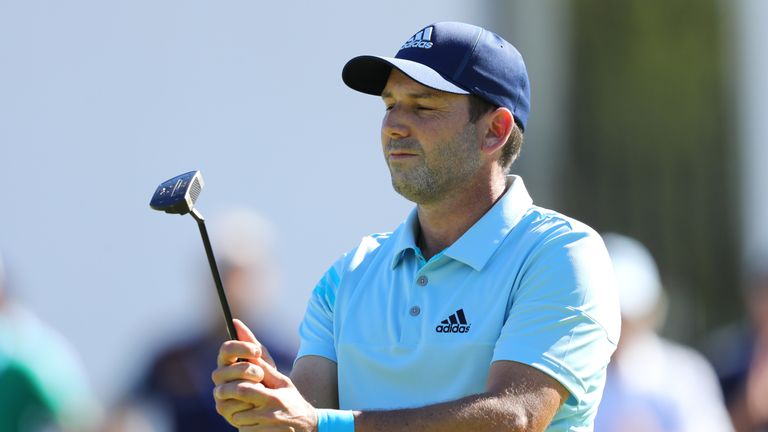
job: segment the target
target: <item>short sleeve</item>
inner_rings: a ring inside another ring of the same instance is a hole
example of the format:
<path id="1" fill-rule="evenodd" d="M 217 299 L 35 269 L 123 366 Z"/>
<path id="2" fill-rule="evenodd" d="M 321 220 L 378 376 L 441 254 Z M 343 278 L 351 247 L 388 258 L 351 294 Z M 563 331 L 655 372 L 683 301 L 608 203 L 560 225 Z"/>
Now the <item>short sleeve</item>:
<path id="1" fill-rule="evenodd" d="M 518 286 L 514 288 L 506 320 L 494 350 L 493 360 L 510 360 L 530 365 L 546 373 L 561 383 L 579 402 L 588 402 L 602 391 L 607 365 L 618 341 L 620 322 L 618 301 L 612 267 L 606 249 L 598 234 L 586 227 L 583 231 L 574 230 L 567 223 L 557 229 L 550 231 L 531 253 L 521 269 Z"/>
<path id="2" fill-rule="evenodd" d="M 340 280 L 340 262 L 336 262 L 323 276 L 312 291 L 303 320 L 299 327 L 300 345 L 297 358 L 309 355 L 322 356 L 337 363 L 337 358 L 334 340 L 334 315 L 336 296 Z"/>

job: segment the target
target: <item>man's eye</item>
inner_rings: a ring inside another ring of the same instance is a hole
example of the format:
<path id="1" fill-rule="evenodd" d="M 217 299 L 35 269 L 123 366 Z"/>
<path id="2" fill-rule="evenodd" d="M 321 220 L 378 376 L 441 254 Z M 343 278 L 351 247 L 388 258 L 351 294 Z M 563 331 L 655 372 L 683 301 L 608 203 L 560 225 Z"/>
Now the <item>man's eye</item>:
<path id="1" fill-rule="evenodd" d="M 422 106 L 419 106 L 418 108 L 417 106 L 417 110 L 422 111 L 430 111 L 435 109 L 431 107 Z"/>
<path id="2" fill-rule="evenodd" d="M 386 111 L 390 111 L 393 107 L 393 105 L 385 105 L 385 109 Z"/>

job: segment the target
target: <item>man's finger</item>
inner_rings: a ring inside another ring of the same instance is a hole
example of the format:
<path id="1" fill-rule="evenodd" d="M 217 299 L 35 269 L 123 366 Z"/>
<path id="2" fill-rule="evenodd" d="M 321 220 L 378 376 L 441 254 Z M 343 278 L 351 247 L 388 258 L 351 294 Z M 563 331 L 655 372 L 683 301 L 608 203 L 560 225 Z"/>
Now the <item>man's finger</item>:
<path id="1" fill-rule="evenodd" d="M 247 426 L 239 427 L 237 432 L 283 432 L 287 430 L 286 428 L 279 426 L 272 426 L 256 425 L 251 426 Z"/>
<path id="2" fill-rule="evenodd" d="M 270 410 L 258 409 L 248 409 L 250 410 L 245 410 L 234 413 L 231 417 L 231 424 L 237 427 L 258 425 L 262 427 L 258 430 L 263 430 L 271 426 L 278 426 L 276 423 L 275 412 Z M 282 427 L 286 427 L 284 424 Z"/>
<path id="3" fill-rule="evenodd" d="M 239 427 L 237 432 L 283 432 L 295 430 L 283 425 L 264 425 L 258 424 L 260 425 L 247 426 Z"/>
<path id="4" fill-rule="evenodd" d="M 218 366 L 223 366 L 235 363 L 240 359 L 252 359 L 254 360 L 260 358 L 262 353 L 261 345 L 257 342 L 235 341 L 231 340 L 223 343 L 220 348 L 217 359 Z"/>
<path id="5" fill-rule="evenodd" d="M 211 376 L 212 380 L 216 385 L 223 384 L 230 381 L 241 380 L 245 380 L 255 382 L 261 382 L 265 375 L 263 368 L 253 363 L 247 362 L 241 362 L 230 365 L 221 366 L 214 370 Z"/>
<path id="6" fill-rule="evenodd" d="M 229 421 L 233 415 L 239 412 L 255 408 L 252 404 L 237 400 L 233 399 L 220 400 L 216 399 L 216 411 L 226 419 Z"/>
<path id="7" fill-rule="evenodd" d="M 233 399 L 252 404 L 256 408 L 261 407 L 270 396 L 270 390 L 266 388 L 263 384 L 244 380 L 237 380 L 218 385 L 214 389 L 214 396 L 217 401 L 221 401 L 229 399 Z"/>

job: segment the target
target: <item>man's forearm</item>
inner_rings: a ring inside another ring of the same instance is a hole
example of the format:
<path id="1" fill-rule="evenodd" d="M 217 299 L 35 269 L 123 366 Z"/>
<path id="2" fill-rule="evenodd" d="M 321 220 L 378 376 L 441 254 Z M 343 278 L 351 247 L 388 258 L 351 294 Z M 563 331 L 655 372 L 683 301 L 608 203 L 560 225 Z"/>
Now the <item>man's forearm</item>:
<path id="1" fill-rule="evenodd" d="M 446 432 L 498 430 L 511 431 L 543 431 L 551 420 L 552 415 L 540 415 L 543 413 L 534 413 L 520 405 L 519 399 L 514 401 L 502 394 L 481 393 L 456 400 L 417 408 L 382 411 L 367 411 L 355 412 L 355 432 L 411 431 L 428 432 Z"/>
<path id="2" fill-rule="evenodd" d="M 366 411 L 355 414 L 355 432 L 412 431 L 430 432 L 435 431 L 465 431 L 476 432 L 489 430 L 520 431 L 544 431 L 561 405 L 569 397 L 569 392 L 557 381 L 535 368 L 512 361 L 498 361 L 493 363 L 490 370 L 486 392 L 469 396 L 456 400 L 417 408 L 386 411 Z"/>

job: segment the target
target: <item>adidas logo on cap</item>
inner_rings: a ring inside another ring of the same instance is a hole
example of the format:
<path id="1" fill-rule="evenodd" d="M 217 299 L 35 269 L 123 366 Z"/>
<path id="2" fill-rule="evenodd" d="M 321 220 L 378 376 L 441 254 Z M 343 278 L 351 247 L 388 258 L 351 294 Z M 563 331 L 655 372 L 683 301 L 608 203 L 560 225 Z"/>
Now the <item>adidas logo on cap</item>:
<path id="1" fill-rule="evenodd" d="M 458 309 L 456 313 L 452 314 L 445 320 L 441 321 L 441 323 L 437 325 L 435 329 L 437 333 L 468 333 L 470 329 L 471 324 L 468 324 L 464 313 L 463 309 Z"/>
<path id="2" fill-rule="evenodd" d="M 432 47 L 433 43 L 431 42 L 431 38 L 433 27 L 429 26 L 416 34 L 403 44 L 400 49 L 413 48 L 419 48 L 428 49 Z"/>

